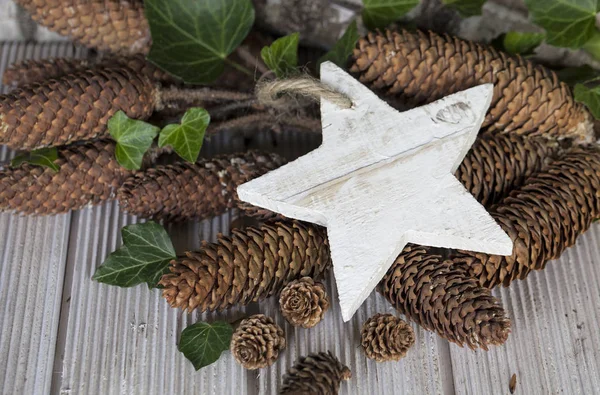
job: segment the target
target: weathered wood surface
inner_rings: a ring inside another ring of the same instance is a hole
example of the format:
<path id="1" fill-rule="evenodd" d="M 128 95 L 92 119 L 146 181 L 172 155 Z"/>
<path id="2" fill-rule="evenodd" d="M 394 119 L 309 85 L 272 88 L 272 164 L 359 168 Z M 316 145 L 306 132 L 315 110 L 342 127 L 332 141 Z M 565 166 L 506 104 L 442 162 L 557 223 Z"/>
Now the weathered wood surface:
<path id="1" fill-rule="evenodd" d="M 350 322 L 343 323 L 338 310 L 332 309 L 321 324 L 309 330 L 294 328 L 283 322 L 274 299 L 223 314 L 187 315 L 170 308 L 158 294 L 141 286 L 125 290 L 91 282 L 91 274 L 118 242 L 120 226 L 136 220 L 120 213 L 113 203 L 64 216 L 49 218 L 22 218 L 9 214 L 0 214 L 0 394 L 216 394 L 275 394 L 282 375 L 298 356 L 331 348 L 353 370 L 353 379 L 343 385 L 342 394 L 507 394 L 510 375 L 517 373 L 517 394 L 588 394 L 600 392 L 600 334 L 597 329 L 600 316 L 600 225 L 595 225 L 559 261 L 550 263 L 546 269 L 495 293 L 501 296 L 513 320 L 513 331 L 507 344 L 488 352 L 459 349 L 416 327 L 417 344 L 401 362 L 378 364 L 366 360 L 358 344 L 359 327 L 372 313 L 392 311 L 389 305 L 376 293 L 369 297 Z M 199 318 L 236 317 L 244 313 L 262 312 L 274 317 L 286 330 L 289 346 L 275 366 L 260 372 L 246 372 L 236 364 L 228 353 L 215 365 L 197 373 L 175 348 L 181 329 Z M 271 149 L 292 158 L 315 148 L 319 143 L 314 136 L 306 134 L 283 135 L 265 134 L 253 139 L 225 136 L 208 144 L 203 155 L 249 148 Z M 231 217 L 227 215 L 213 220 L 172 229 L 178 251 L 198 244 L 201 236 L 213 241 L 218 231 L 228 232 Z M 67 44 L 35 46 L 23 44 L 0 43 L 0 70 L 17 58 L 55 54 L 74 49 Z M 328 288 L 335 297 L 332 281 L 329 277 Z M 3 150 L 2 159 L 10 154 Z"/>

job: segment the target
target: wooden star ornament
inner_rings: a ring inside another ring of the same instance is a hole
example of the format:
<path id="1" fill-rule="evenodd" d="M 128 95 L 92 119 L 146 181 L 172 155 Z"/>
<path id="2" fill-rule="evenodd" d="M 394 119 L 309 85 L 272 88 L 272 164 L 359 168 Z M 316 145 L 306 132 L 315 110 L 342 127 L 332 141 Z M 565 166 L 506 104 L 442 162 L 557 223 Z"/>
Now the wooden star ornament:
<path id="1" fill-rule="evenodd" d="M 453 94 L 430 104 L 405 112 L 399 112 L 378 98 L 375 94 L 333 63 L 326 62 L 321 65 L 321 82 L 349 97 L 353 104 L 349 109 L 340 108 L 323 98 L 321 102 L 323 141 L 319 148 L 282 167 L 238 187 L 238 194 L 241 200 L 293 218 L 326 226 L 343 319 L 347 322 L 381 279 L 407 243 L 469 250 L 508 256 L 512 251 L 512 241 L 494 220 L 453 175 L 475 140 L 492 98 L 492 84 L 485 84 Z"/>

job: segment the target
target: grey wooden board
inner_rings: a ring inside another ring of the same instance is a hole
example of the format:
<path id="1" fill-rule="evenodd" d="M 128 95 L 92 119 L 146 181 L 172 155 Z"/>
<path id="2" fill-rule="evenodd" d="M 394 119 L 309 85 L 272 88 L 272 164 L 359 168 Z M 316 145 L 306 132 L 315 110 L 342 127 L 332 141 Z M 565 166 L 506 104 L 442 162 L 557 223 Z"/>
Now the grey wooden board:
<path id="1" fill-rule="evenodd" d="M 310 330 L 294 328 L 285 323 L 278 311 L 276 299 L 216 314 L 185 314 L 168 306 L 157 290 L 149 290 L 143 286 L 121 289 L 95 283 L 90 279 L 95 269 L 120 243 L 120 227 L 138 220 L 120 212 L 115 202 L 69 214 L 45 218 L 25 218 L 10 214 L 0 214 L 0 360 L 0 394 L 275 394 L 282 375 L 298 357 L 312 351 L 331 350 L 353 370 L 353 380 L 343 385 L 343 394 L 472 394 L 507 393 L 509 379 L 513 372 L 518 374 L 518 394 L 600 393 L 598 320 L 600 305 L 600 270 L 598 266 L 600 230 L 597 225 L 557 262 L 550 263 L 547 269 L 496 293 L 502 298 L 513 319 L 513 331 L 506 345 L 488 352 L 463 350 L 415 326 L 418 341 L 406 358 L 397 363 L 378 364 L 365 359 L 358 342 L 360 326 L 372 313 L 394 311 L 380 295 L 372 294 L 350 322 L 343 324 L 338 309 L 332 307 L 323 323 Z M 178 336 L 182 329 L 199 319 L 235 319 L 257 311 L 273 317 L 285 328 L 288 347 L 275 366 L 256 372 L 245 371 L 236 364 L 228 352 L 214 365 L 197 372 L 177 350 Z M 310 150 L 319 143 L 315 135 L 265 133 L 255 137 L 225 134 L 207 143 L 203 149 L 203 156 L 254 148 L 273 150 L 292 158 Z M 178 251 L 199 246 L 201 239 L 214 241 L 218 232 L 229 232 L 231 222 L 237 215 L 233 212 L 209 221 L 168 227 Z M 73 54 L 73 47 L 65 43 L 40 45 L 0 43 L 0 71 L 16 58 Z M 326 282 L 332 298 L 336 297 L 331 276 Z M 10 156 L 9 151 L 1 150 L 1 159 Z"/>

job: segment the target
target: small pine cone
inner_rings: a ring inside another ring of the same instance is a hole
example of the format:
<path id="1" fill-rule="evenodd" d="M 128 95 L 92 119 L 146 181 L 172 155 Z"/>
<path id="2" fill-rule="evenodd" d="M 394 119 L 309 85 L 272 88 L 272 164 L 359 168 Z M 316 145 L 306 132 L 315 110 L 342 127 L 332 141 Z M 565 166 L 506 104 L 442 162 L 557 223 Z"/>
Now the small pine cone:
<path id="1" fill-rule="evenodd" d="M 471 194 L 484 206 L 490 206 L 503 198 L 513 189 L 523 184 L 526 178 L 543 168 L 558 153 L 558 146 L 545 140 L 528 138 L 514 135 L 491 135 L 478 138 L 456 172 L 456 176 Z"/>
<path id="2" fill-rule="evenodd" d="M 115 0 L 16 0 L 16 2 L 25 8 L 31 15 L 32 19 L 52 31 L 65 36 L 88 47 L 122 54 L 147 53 L 150 47 L 151 39 L 148 23 L 144 13 L 144 7 L 143 0 L 129 0 L 125 1 Z"/>
<path id="3" fill-rule="evenodd" d="M 193 219 L 204 219 L 219 215 L 236 205 L 237 187 L 246 182 L 280 166 L 284 163 L 284 159 L 275 154 L 267 154 L 251 151 L 246 153 L 225 155 L 210 159 L 202 159 L 195 164 L 185 163 L 155 167 L 134 175 L 125 182 L 118 192 L 118 198 L 123 209 L 128 212 L 147 218 L 158 218 L 170 221 L 179 221 Z"/>
<path id="4" fill-rule="evenodd" d="M 122 110 L 131 118 L 146 119 L 151 115 L 155 107 L 156 89 L 147 77 L 138 74 L 127 68 L 107 68 L 85 71 L 69 75 L 56 80 L 50 80 L 42 84 L 36 84 L 17 89 L 6 95 L 0 96 L 0 144 L 5 144 L 14 149 L 30 149 L 67 144 L 79 140 L 87 140 L 107 135 L 107 122 L 117 111 Z"/>
<path id="5" fill-rule="evenodd" d="M 94 69 L 101 67 L 113 67 L 117 65 L 128 67 L 135 72 L 144 75 L 154 82 L 158 82 L 164 84 L 172 84 L 177 83 L 176 79 L 167 73 L 163 71 L 145 59 L 143 55 L 124 56 L 115 57 L 111 56 L 103 59 L 98 64 L 91 64 L 87 59 L 63 58 L 53 58 L 38 60 L 27 60 L 13 64 L 4 72 L 2 84 L 15 87 L 28 85 L 34 83 L 43 83 L 52 79 L 57 79 L 73 73 Z"/>
<path id="6" fill-rule="evenodd" d="M 199 251 L 186 253 L 186 257 L 171 261 L 170 273 L 163 276 L 159 284 L 163 287 L 163 295 L 172 307 L 178 307 L 190 312 L 198 308 L 201 312 L 225 309 L 235 305 L 245 305 L 251 302 L 256 302 L 280 292 L 283 287 L 292 280 L 304 277 L 321 278 L 331 265 L 329 250 L 325 230 L 321 228 L 296 221 L 287 221 L 246 228 L 242 230 L 233 230 L 231 237 L 219 235 L 217 243 L 204 243 Z"/>
<path id="7" fill-rule="evenodd" d="M 8 167 L 0 170 L 0 210 L 14 210 L 21 213 L 42 215 L 63 213 L 72 210 L 80 209 L 90 204 L 96 204 L 114 198 L 116 190 L 131 172 L 118 165 L 114 155 L 115 145 L 112 140 L 101 140 L 85 144 L 61 147 L 58 151 L 59 158 L 55 163 L 60 167 L 57 172 L 45 167 L 36 166 L 25 163 L 17 167 Z"/>
<path id="8" fill-rule="evenodd" d="M 342 380 L 349 380 L 352 375 L 350 369 L 344 365 L 330 352 L 319 352 L 321 353 L 311 354 L 306 357 L 301 357 L 297 363 L 285 374 L 280 394 L 292 395 L 334 395 L 338 394 Z"/>
<path id="9" fill-rule="evenodd" d="M 600 150 L 594 146 L 573 148 L 559 159 L 551 163 L 545 170 L 534 175 L 526 180 L 522 187 L 514 191 L 493 208 L 491 214 L 512 239 L 514 244 L 512 256 L 500 256 L 464 251 L 454 253 L 452 258 L 455 264 L 465 266 L 485 287 L 493 287 L 500 284 L 507 286 L 515 279 L 523 279 L 533 270 L 542 270 L 548 261 L 559 257 L 565 249 L 574 244 L 578 236 L 588 229 L 593 220 L 600 217 Z"/>
<path id="10" fill-rule="evenodd" d="M 405 356 L 409 348 L 413 346 L 415 342 L 415 335 L 413 329 L 403 320 L 391 314 L 377 314 L 367 320 L 363 326 L 361 333 L 361 344 L 367 357 L 378 362 L 393 361 L 397 361 Z"/>
<path id="11" fill-rule="evenodd" d="M 232 353 L 236 361 L 245 368 L 252 370 L 263 368 L 271 365 L 277 360 L 279 353 L 285 349 L 286 345 L 286 341 L 283 329 L 279 326 L 270 318 L 262 314 L 255 314 L 243 320 L 233 334 L 230 347 Z"/>
<path id="12" fill-rule="evenodd" d="M 351 71 L 359 74 L 360 81 L 389 95 L 396 96 L 411 105 L 417 105 L 434 101 L 450 94 L 485 83 L 494 83 L 494 92 L 492 102 L 482 126 L 491 132 L 504 133 L 512 132 L 525 135 L 542 135 L 549 138 L 579 137 L 584 140 L 591 138 L 593 127 L 591 116 L 582 104 L 575 102 L 568 85 L 559 81 L 555 73 L 531 62 L 496 51 L 493 47 L 462 40 L 448 35 L 441 36 L 431 32 L 395 32 L 387 31 L 383 33 L 370 33 L 359 41 L 354 53 Z"/>
<path id="13" fill-rule="evenodd" d="M 282 314 L 291 325 L 306 328 L 311 328 L 318 324 L 322 319 L 330 304 L 324 285 L 319 282 L 315 282 L 311 277 L 305 277 L 293 281 L 286 285 L 281 294 L 279 302 Z"/>
<path id="14" fill-rule="evenodd" d="M 467 269 L 431 252 L 427 248 L 412 245 L 408 245 L 396 259 L 378 286 L 379 292 L 401 313 L 427 330 L 434 331 L 442 337 L 461 346 L 465 345 L 473 349 L 479 347 L 487 350 L 489 345 L 499 345 L 505 342 L 510 331 L 510 322 L 498 300 L 492 296 L 490 290 L 481 286 L 476 278 L 471 276 Z"/>

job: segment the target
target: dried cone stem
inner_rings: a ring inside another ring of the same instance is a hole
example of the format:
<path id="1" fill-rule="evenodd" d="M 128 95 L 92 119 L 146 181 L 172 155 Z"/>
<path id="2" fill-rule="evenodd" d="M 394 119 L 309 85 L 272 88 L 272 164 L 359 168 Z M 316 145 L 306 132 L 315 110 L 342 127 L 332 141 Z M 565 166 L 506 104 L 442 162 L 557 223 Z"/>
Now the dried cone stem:
<path id="1" fill-rule="evenodd" d="M 123 209 L 128 212 L 147 218 L 157 218 L 173 221 L 210 218 L 236 206 L 237 186 L 278 167 L 284 163 L 284 159 L 274 154 L 265 154 L 254 151 L 244 153 L 224 155 L 211 159 L 202 159 L 195 164 L 185 163 L 155 167 L 134 175 L 126 180 L 118 192 L 118 198 Z"/>
<path id="2" fill-rule="evenodd" d="M 397 96 L 409 104 L 414 105 L 431 102 L 449 94 L 485 83 L 494 83 L 494 94 L 490 108 L 482 126 L 487 127 L 490 132 L 505 133 L 513 132 L 525 135 L 541 135 L 551 138 L 578 137 L 586 140 L 592 136 L 592 118 L 583 105 L 575 102 L 568 86 L 559 81 L 555 73 L 543 67 L 517 57 L 511 57 L 490 47 L 448 36 L 441 36 L 431 32 L 395 32 L 387 31 L 383 33 L 370 33 L 359 41 L 354 53 L 351 71 L 358 73 L 360 81 L 375 89 L 382 90 L 388 95 Z"/>
<path id="3" fill-rule="evenodd" d="M 566 248 L 574 244 L 577 237 L 587 230 L 594 219 L 600 217 L 600 151 L 596 146 L 574 148 L 548 166 L 546 170 L 528 178 L 522 187 L 514 191 L 491 210 L 491 214 L 513 240 L 514 246 L 512 255 L 507 257 L 470 252 L 455 253 L 453 259 L 454 263 L 468 268 L 473 275 L 485 286 L 492 287 L 501 284 L 507 287 L 514 279 L 523 279 L 533 270 L 542 270 L 548 261 L 559 257 Z"/>
<path id="4" fill-rule="evenodd" d="M 87 140 L 106 135 L 108 119 L 121 109 L 130 117 L 136 119 L 147 119 L 155 108 L 156 90 L 148 78 L 128 68 L 120 68 L 102 68 L 84 71 L 40 84 L 36 84 L 17 89 L 6 95 L 0 96 L 0 144 L 5 144 L 14 149 L 33 149 L 46 146 L 61 145 L 80 140 Z"/>
<path id="5" fill-rule="evenodd" d="M 361 344 L 367 357 L 378 362 L 392 361 L 397 361 L 405 356 L 409 348 L 413 346 L 415 342 L 415 335 L 413 329 L 403 320 L 391 314 L 376 314 L 366 321 L 361 331 Z"/>
<path id="6" fill-rule="evenodd" d="M 433 331 L 442 337 L 461 346 L 465 345 L 473 349 L 479 347 L 487 350 L 489 345 L 499 345 L 505 342 L 510 331 L 510 323 L 499 301 L 491 295 L 490 290 L 481 286 L 476 278 L 472 277 L 467 269 L 431 252 L 430 248 L 408 245 L 397 258 L 380 283 L 378 289 L 383 295 L 398 311 L 428 330 Z"/>
<path id="7" fill-rule="evenodd" d="M 48 168 L 25 163 L 17 167 L 8 167 L 0 170 L 0 210 L 14 210 L 21 213 L 42 215 L 62 213 L 82 208 L 90 204 L 96 204 L 114 198 L 116 190 L 121 184 L 132 172 L 125 169 L 117 163 L 114 153 L 115 143 L 106 139 L 81 145 L 73 145 L 60 148 L 58 152 L 59 158 L 55 163 L 59 166 L 59 170 L 55 172 Z"/>
<path id="8" fill-rule="evenodd" d="M 233 231 L 231 237 L 219 235 L 217 243 L 204 243 L 199 251 L 186 253 L 186 257 L 171 261 L 170 273 L 163 276 L 159 284 L 164 287 L 163 295 L 172 307 L 177 307 L 190 311 L 197 310 L 203 311 L 221 310 L 238 304 L 243 305 L 261 300 L 279 292 L 288 282 L 302 277 L 321 278 L 331 263 L 327 239 L 324 229 L 294 221 L 284 223 L 280 222 Z"/>
<path id="9" fill-rule="evenodd" d="M 139 53 L 147 53 L 150 47 L 151 40 L 149 27 L 144 12 L 143 0 L 129 0 L 125 1 L 105 0 L 17 0 L 15 1 L 26 9 L 34 20 L 50 30 L 70 38 L 88 47 L 124 54 Z"/>
<path id="10" fill-rule="evenodd" d="M 311 354 L 305 357 L 301 357 L 297 363 L 285 374 L 280 394 L 293 394 L 297 395 L 301 394 L 312 395 L 334 395 L 338 394 L 341 382 L 351 378 L 351 372 L 349 368 L 341 363 L 331 352 L 319 352 L 321 353 Z"/>
<path id="11" fill-rule="evenodd" d="M 230 347 L 232 354 L 238 363 L 247 369 L 253 370 L 263 368 L 271 365 L 277 360 L 279 353 L 285 349 L 286 345 L 286 341 L 283 329 L 279 326 L 270 318 L 262 314 L 256 314 L 241 321 L 239 325 L 233 334 Z"/>
<path id="12" fill-rule="evenodd" d="M 280 307 L 282 314 L 290 324 L 305 328 L 310 328 L 315 326 L 322 320 L 325 313 L 329 308 L 330 303 L 324 285 L 319 282 L 315 282 L 311 277 L 305 277 L 293 281 L 286 285 L 281 293 L 279 301 Z"/>

